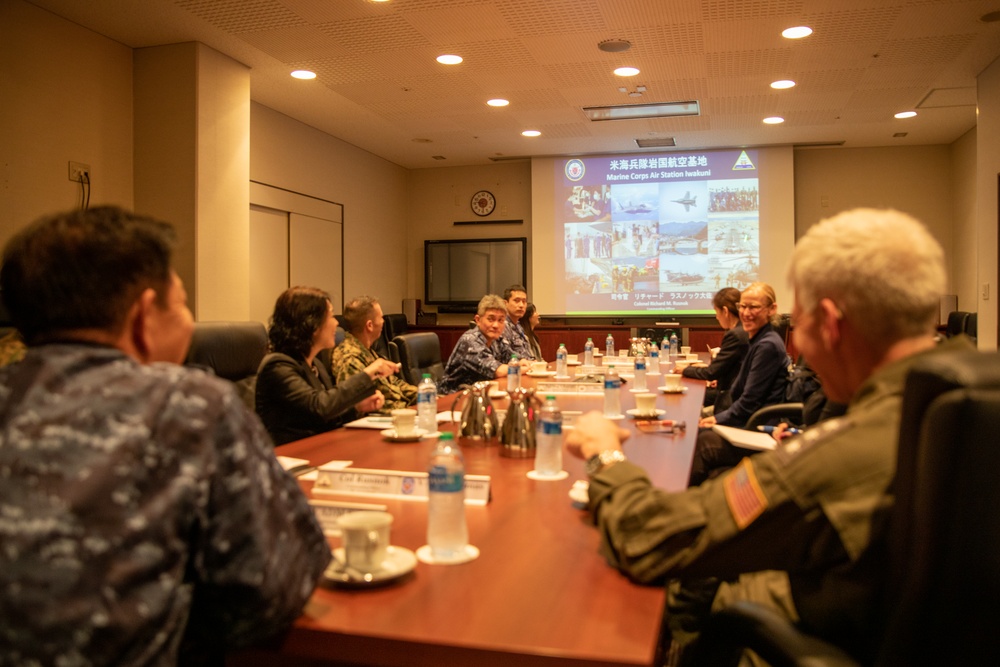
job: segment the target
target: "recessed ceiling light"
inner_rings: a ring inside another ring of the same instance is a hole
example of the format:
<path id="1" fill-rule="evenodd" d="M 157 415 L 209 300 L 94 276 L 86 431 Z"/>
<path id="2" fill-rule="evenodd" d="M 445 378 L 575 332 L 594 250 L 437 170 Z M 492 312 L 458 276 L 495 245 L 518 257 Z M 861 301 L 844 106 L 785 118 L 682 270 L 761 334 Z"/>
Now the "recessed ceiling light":
<path id="1" fill-rule="evenodd" d="M 452 54 L 444 54 L 446 55 L 441 55 L 436 58 L 437 62 L 448 65 L 454 65 L 463 62 L 463 58 L 460 56 Z"/>
<path id="2" fill-rule="evenodd" d="M 786 89 L 794 87 L 796 85 L 794 81 L 790 80 L 779 80 L 771 83 L 770 86 L 774 89 Z"/>
<path id="3" fill-rule="evenodd" d="M 526 137 L 536 137 L 541 135 L 541 132 L 537 130 L 526 130 L 521 132 L 521 134 Z"/>
<path id="4" fill-rule="evenodd" d="M 615 53 L 616 52 L 622 52 L 627 50 L 631 47 L 631 43 L 629 41 L 622 39 L 609 39 L 598 43 L 599 50 Z"/>
<path id="5" fill-rule="evenodd" d="M 505 99 L 499 98 L 494 98 L 496 99 L 491 99 L 487 101 L 487 105 L 494 107 L 503 107 L 509 105 L 509 101 Z"/>
<path id="6" fill-rule="evenodd" d="M 619 67 L 614 70 L 614 74 L 619 76 L 626 77 L 638 75 L 640 72 L 640 70 L 634 67 Z"/>
<path id="7" fill-rule="evenodd" d="M 291 76 L 298 79 L 305 80 L 309 80 L 314 79 L 317 77 L 316 73 L 308 70 L 296 70 L 291 72 Z"/>
<path id="8" fill-rule="evenodd" d="M 779 124 L 784 122 L 784 118 L 776 116 L 771 116 L 773 117 L 768 117 L 763 119 L 763 123 L 768 124 Z"/>
<path id="9" fill-rule="evenodd" d="M 781 33 L 783 37 L 790 39 L 801 39 L 813 33 L 812 29 L 806 26 L 799 26 L 786 29 Z"/>
<path id="10" fill-rule="evenodd" d="M 914 111 L 906 111 L 900 112 L 895 114 L 894 117 L 898 119 L 903 119 L 915 117 L 918 113 Z"/>

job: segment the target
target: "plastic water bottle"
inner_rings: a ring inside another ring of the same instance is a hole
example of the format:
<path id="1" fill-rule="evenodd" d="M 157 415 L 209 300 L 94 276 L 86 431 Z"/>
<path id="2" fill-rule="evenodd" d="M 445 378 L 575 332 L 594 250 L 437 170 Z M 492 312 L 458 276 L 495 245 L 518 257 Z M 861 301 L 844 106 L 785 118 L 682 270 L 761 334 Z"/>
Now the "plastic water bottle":
<path id="1" fill-rule="evenodd" d="M 667 359 L 669 361 L 670 348 L 669 339 L 668 335 L 664 335 L 662 339 L 661 347 L 660 348 Z"/>
<path id="2" fill-rule="evenodd" d="M 592 338 L 588 337 L 587 341 L 584 347 L 584 362 L 583 362 L 585 366 L 593 366 L 594 360 L 593 352 L 594 346 Z"/>
<path id="3" fill-rule="evenodd" d="M 671 333 L 670 340 L 670 356 L 676 358 L 679 352 L 679 342 L 676 333 Z"/>
<path id="4" fill-rule="evenodd" d="M 560 343 L 556 356 L 556 376 L 561 378 L 568 377 L 568 372 L 567 364 L 568 354 L 567 349 L 564 343 Z"/>
<path id="5" fill-rule="evenodd" d="M 613 336 L 610 332 L 606 339 L 606 345 L 605 354 L 606 358 L 610 358 L 615 356 L 615 344 Z"/>
<path id="6" fill-rule="evenodd" d="M 633 391 L 638 392 L 643 392 L 647 391 L 646 371 L 646 361 L 644 356 L 640 353 L 635 359 L 634 366 L 634 386 Z"/>
<path id="7" fill-rule="evenodd" d="M 514 391 L 520 387 L 520 368 L 517 355 L 513 355 L 508 365 L 507 380 L 506 388 L 508 392 Z"/>
<path id="8" fill-rule="evenodd" d="M 651 340 L 649 347 L 649 364 L 648 373 L 652 375 L 660 375 L 659 356 L 659 350 L 655 341 L 656 340 Z"/>
<path id="9" fill-rule="evenodd" d="M 434 559 L 449 559 L 463 552 L 468 543 L 468 532 L 465 513 L 465 469 L 463 457 L 460 449 L 454 441 L 452 432 L 442 432 L 431 455 L 428 471 L 429 475 L 429 495 L 427 541 Z"/>
<path id="10" fill-rule="evenodd" d="M 554 396 L 549 395 L 539 414 L 538 428 L 536 442 L 536 452 L 534 466 L 535 473 L 540 476 L 553 477 L 558 475 L 562 470 L 562 428 L 563 418 Z"/>
<path id="11" fill-rule="evenodd" d="M 418 428 L 422 429 L 427 433 L 433 433 L 437 431 L 437 393 L 436 386 L 429 373 L 424 373 L 418 387 L 417 404 L 417 424 Z"/>
<path id="12" fill-rule="evenodd" d="M 611 365 L 604 377 L 604 417 L 621 417 L 621 401 L 620 397 L 621 381 L 613 365 Z"/>

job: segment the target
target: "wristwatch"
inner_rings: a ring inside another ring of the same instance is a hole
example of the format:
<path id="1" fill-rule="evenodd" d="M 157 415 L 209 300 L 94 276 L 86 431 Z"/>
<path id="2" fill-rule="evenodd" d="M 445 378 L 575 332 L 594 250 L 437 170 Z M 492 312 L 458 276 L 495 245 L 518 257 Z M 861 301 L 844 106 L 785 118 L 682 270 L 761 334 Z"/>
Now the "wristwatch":
<path id="1" fill-rule="evenodd" d="M 611 449 L 613 450 L 605 450 L 588 458 L 585 464 L 585 471 L 588 477 L 593 477 L 600 472 L 606 467 L 615 463 L 625 461 L 626 457 L 621 450 Z"/>

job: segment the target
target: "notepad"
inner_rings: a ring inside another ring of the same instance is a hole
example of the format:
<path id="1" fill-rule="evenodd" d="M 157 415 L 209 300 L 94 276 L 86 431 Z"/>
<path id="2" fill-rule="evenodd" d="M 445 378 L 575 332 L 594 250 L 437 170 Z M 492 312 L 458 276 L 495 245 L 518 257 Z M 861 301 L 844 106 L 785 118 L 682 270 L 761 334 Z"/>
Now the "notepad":
<path id="1" fill-rule="evenodd" d="M 755 450 L 764 451 L 775 450 L 776 442 L 769 434 L 721 425 L 712 425 L 712 429 L 730 443 L 736 446 Z"/>

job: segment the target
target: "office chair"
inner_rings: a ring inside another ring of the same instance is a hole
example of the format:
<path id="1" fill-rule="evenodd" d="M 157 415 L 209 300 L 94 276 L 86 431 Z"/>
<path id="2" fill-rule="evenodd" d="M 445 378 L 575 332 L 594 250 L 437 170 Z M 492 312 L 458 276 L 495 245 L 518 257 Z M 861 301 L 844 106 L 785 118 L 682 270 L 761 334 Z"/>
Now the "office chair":
<path id="1" fill-rule="evenodd" d="M 436 384 L 444 376 L 444 366 L 441 355 L 440 341 L 436 333 L 430 332 L 402 334 L 391 341 L 398 347 L 402 376 L 409 384 L 418 385 L 424 373 L 430 373 Z"/>
<path id="2" fill-rule="evenodd" d="M 964 326 L 964 333 L 975 341 L 977 340 L 978 332 L 978 313 L 969 313 Z"/>
<path id="3" fill-rule="evenodd" d="M 255 382 L 258 368 L 267 351 L 268 343 L 267 331 L 261 322 L 197 322 L 194 326 L 194 331 L 185 364 L 210 369 L 217 376 L 233 382 L 242 400 L 253 410 Z"/>
<path id="4" fill-rule="evenodd" d="M 952 311 L 948 316 L 945 332 L 945 336 L 949 338 L 966 332 L 966 326 L 970 313 L 963 311 Z"/>
<path id="5" fill-rule="evenodd" d="M 738 603 L 711 616 L 695 648 L 694 665 L 737 665 L 742 649 L 749 648 L 775 667 L 813 665 L 943 665 L 1000 664 L 1000 643 L 993 638 L 1000 623 L 1000 521 L 1000 496 L 995 475 L 1000 466 L 1000 450 L 995 441 L 1000 428 L 1000 355 L 964 351 L 938 355 L 921 361 L 911 370 L 905 390 L 894 491 L 896 502 L 889 512 L 887 527 L 871 545 L 879 555 L 885 584 L 871 637 L 874 654 L 861 663 L 834 646 L 806 635 L 778 615 L 751 603 Z"/>

